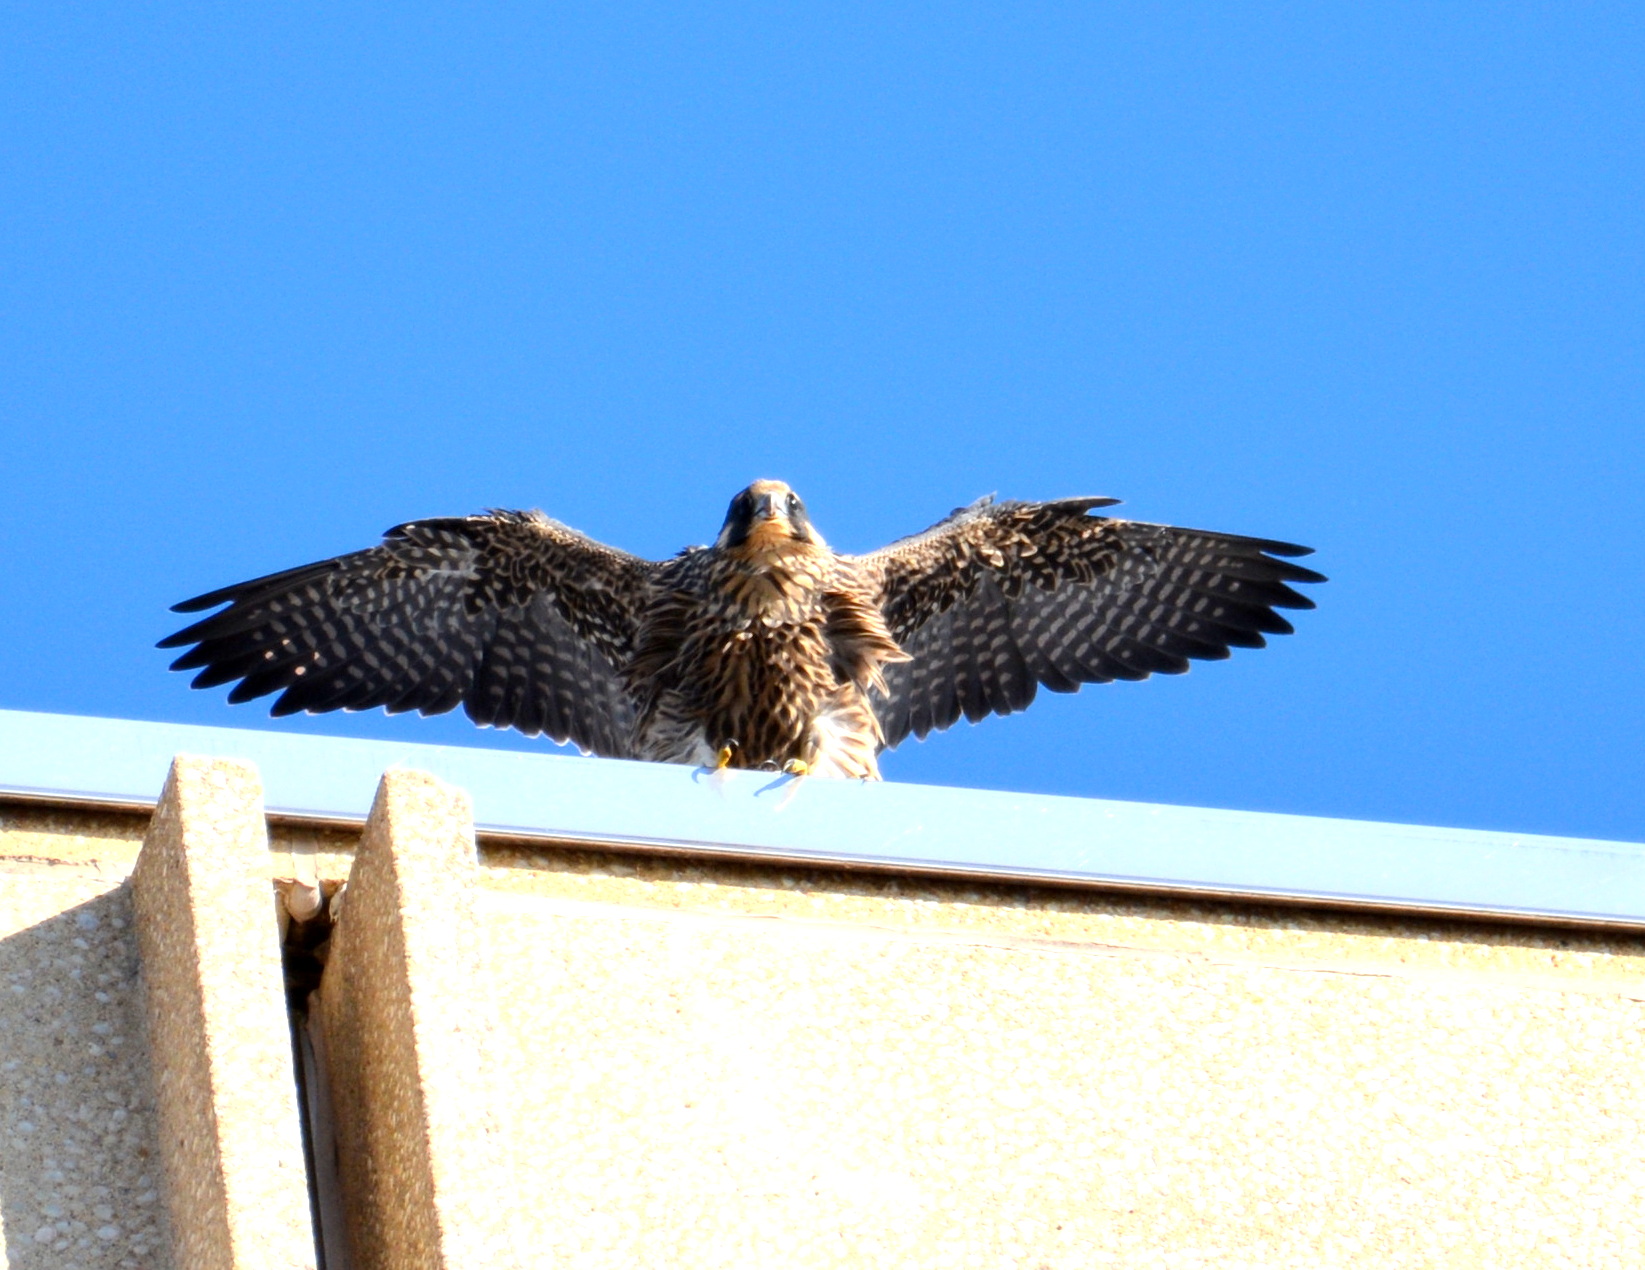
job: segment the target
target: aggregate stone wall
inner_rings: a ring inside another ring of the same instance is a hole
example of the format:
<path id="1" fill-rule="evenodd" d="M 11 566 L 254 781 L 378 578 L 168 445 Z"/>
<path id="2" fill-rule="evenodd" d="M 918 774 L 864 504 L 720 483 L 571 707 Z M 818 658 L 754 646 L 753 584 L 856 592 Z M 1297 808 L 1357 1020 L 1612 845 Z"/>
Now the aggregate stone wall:
<path id="1" fill-rule="evenodd" d="M 1020 1267 L 1043 1270 L 1154 1266 L 1635 1267 L 1645 1263 L 1645 943 L 1526 930 L 1104 900 L 1078 894 L 527 851 L 485 870 L 485 922 L 504 1039 L 501 1057 L 530 1243 L 546 1267 Z"/>
<path id="2" fill-rule="evenodd" d="M 1095 896 L 1078 892 L 748 866 L 484 840 L 479 867 L 408 875 L 353 911 L 356 941 L 409 919 L 425 960 L 461 951 L 460 981 L 444 970 L 416 1044 L 448 1027 L 471 1039 L 419 1049 L 423 1115 L 479 1097 L 488 1073 L 500 1164 L 519 1200 L 496 1199 L 523 1265 L 549 1267 L 1025 1267 L 1616 1266 L 1645 1266 L 1645 942 L 1636 937 Z M 128 879 L 149 818 L 0 804 L 0 1237 L 10 1270 L 182 1269 L 171 1253 Z M 272 828 L 270 874 L 339 882 L 349 871 L 358 834 L 286 823 Z M 449 1193 L 483 1194 L 443 1156 L 424 1162 Z M 457 831 L 425 842 L 470 851 Z"/>
<path id="3" fill-rule="evenodd" d="M 265 842 L 260 791 L 253 770 L 216 761 L 178 759 L 154 817 L 0 800 L 0 1249 L 10 1270 L 312 1270 L 315 1260 L 271 881 L 273 860 Z"/>
<path id="4" fill-rule="evenodd" d="M 64 815 L 0 806 L 0 1237 L 8 1270 L 171 1270 L 170 1242 L 160 1187 L 158 1143 L 131 906 L 123 881 L 140 841 L 147 817 Z"/>

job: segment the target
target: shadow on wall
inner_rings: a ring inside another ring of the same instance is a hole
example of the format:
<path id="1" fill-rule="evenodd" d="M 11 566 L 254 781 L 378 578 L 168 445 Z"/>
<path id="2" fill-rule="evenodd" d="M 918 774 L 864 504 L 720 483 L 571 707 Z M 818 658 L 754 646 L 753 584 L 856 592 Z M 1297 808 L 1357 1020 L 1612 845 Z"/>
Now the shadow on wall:
<path id="1" fill-rule="evenodd" d="M 136 944 L 128 886 L 122 886 L 0 939 L 0 1226 L 7 1270 L 167 1270 L 171 1263 Z"/>

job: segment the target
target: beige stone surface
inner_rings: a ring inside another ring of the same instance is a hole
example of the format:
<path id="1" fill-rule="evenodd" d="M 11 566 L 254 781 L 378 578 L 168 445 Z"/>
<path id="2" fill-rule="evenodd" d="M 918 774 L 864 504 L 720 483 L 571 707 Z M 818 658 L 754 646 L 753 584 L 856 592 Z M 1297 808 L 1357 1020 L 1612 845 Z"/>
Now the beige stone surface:
<path id="1" fill-rule="evenodd" d="M 147 1064 L 142 996 L 129 896 L 114 880 L 0 874 L 0 1249 L 10 1270 L 173 1270 L 160 1192 L 159 1139 Z"/>
<path id="2" fill-rule="evenodd" d="M 1211 960 L 1307 967 L 1343 967 L 1362 974 L 1490 976 L 1522 983 L 1645 995 L 1645 937 L 1635 933 L 1426 918 L 1364 912 L 1174 900 L 1071 888 L 982 883 L 875 872 L 844 872 L 524 844 L 482 839 L 483 885 L 489 890 L 609 905 L 850 922 L 955 938 L 1068 940 L 1083 946 L 1103 944 L 1135 954 L 1191 954 Z"/>
<path id="3" fill-rule="evenodd" d="M 137 858 L 150 818 L 148 812 L 112 812 L 27 801 L 0 802 L 0 875 L 51 873 L 59 878 L 74 875 L 118 880 L 128 876 Z"/>
<path id="4" fill-rule="evenodd" d="M 110 811 L 31 799 L 0 800 L 0 874 L 44 873 L 118 879 L 128 876 L 135 866 L 151 817 L 147 811 Z M 339 881 L 346 878 L 359 837 L 358 830 L 278 818 L 268 825 L 269 872 L 276 879 L 289 879 L 312 870 L 322 880 Z"/>
<path id="5" fill-rule="evenodd" d="M 130 882 L 147 997 L 148 1030 L 166 1185 L 177 1263 L 184 1270 L 305 1270 L 316 1264 L 289 1035 L 259 780 L 254 769 L 242 763 L 180 756 L 174 763 Z"/>
<path id="6" fill-rule="evenodd" d="M 1634 1266 L 1645 1263 L 1645 1070 L 1637 1058 L 1645 1017 L 1639 941 L 1499 928 L 1101 901 L 1060 893 L 546 853 L 527 867 L 486 869 L 484 896 L 529 1240 L 542 1266 L 740 1267 L 1441 1266 Z"/>
<path id="7" fill-rule="evenodd" d="M 392 771 L 385 775 L 353 865 L 319 993 L 318 1015 L 327 1065 L 350 1247 L 356 1270 L 502 1270 L 547 1262 L 519 1259 L 513 1240 L 520 1219 L 512 1202 L 513 1174 L 493 1108 L 490 1064 L 498 1046 L 483 974 L 486 958 L 476 907 L 478 892 L 472 817 L 466 796 L 419 772 Z"/>
<path id="8" fill-rule="evenodd" d="M 357 1080 L 354 1163 L 403 1251 L 365 1266 L 786 1267 L 1592 1267 L 1645 1265 L 1644 940 L 1619 934 L 1192 902 L 625 854 L 486 838 L 475 871 L 463 803 L 425 778 L 395 773 L 378 807 L 378 851 L 363 851 L 327 976 L 328 1012 L 355 1048 L 338 1080 Z M 147 818 L 0 805 L 0 1222 L 11 1267 L 170 1266 L 153 1159 L 158 1146 L 132 977 L 135 957 L 123 878 Z M 342 877 L 354 859 L 355 833 L 283 821 L 272 826 L 261 880 Z"/>

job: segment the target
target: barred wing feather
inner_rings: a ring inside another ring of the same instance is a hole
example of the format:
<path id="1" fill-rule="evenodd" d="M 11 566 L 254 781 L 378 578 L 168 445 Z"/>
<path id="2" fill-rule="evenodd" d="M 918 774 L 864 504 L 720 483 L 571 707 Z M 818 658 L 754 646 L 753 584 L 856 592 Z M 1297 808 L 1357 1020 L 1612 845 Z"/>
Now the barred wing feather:
<path id="1" fill-rule="evenodd" d="M 493 512 L 478 516 L 412 522 L 392 529 L 377 547 L 237 584 L 175 605 L 182 613 L 229 606 L 160 641 L 165 649 L 194 645 L 173 663 L 173 669 L 198 669 L 193 687 L 210 687 L 238 680 L 228 700 L 242 702 L 278 692 L 272 715 L 376 708 L 437 714 L 462 704 L 473 721 L 574 742 L 585 750 L 608 756 L 632 756 L 633 709 L 616 669 L 630 652 L 653 565 L 594 541 L 536 513 Z"/>
<path id="2" fill-rule="evenodd" d="M 1082 685 L 1187 671 L 1191 660 L 1227 658 L 1232 647 L 1263 647 L 1265 635 L 1290 633 L 1292 627 L 1275 609 L 1311 609 L 1314 604 L 1287 584 L 1324 581 L 1322 575 L 1282 558 L 1307 554 L 1309 549 L 1288 543 L 1129 521 L 1088 514 L 1115 500 L 1086 498 L 1049 503 L 995 503 L 988 499 L 958 511 L 931 529 L 859 559 L 859 567 L 885 613 L 891 633 L 913 660 L 886 667 L 888 699 L 877 708 L 888 744 L 949 727 L 963 715 L 970 720 L 1022 710 L 1041 687 L 1068 693 Z"/>

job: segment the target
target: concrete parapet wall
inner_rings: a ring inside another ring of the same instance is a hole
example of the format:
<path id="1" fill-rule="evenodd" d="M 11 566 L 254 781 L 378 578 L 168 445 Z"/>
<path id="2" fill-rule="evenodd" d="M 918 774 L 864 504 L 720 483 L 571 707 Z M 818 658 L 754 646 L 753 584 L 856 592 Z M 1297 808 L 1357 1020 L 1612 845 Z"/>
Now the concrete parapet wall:
<path id="1" fill-rule="evenodd" d="M 180 757 L 172 767 L 130 882 L 146 989 L 149 1046 L 175 1255 L 180 1270 L 313 1270 L 315 1254 L 274 908 L 261 789 L 255 771 L 244 764 Z"/>
<path id="2" fill-rule="evenodd" d="M 157 816 L 0 800 L 0 1215 L 6 1265 L 28 1270 L 312 1265 L 315 1231 L 296 1150 L 291 1039 L 281 1007 L 273 882 L 283 879 L 312 945 L 324 1116 L 316 1211 L 347 1217 L 325 1270 L 455 1267 L 1260 1266 L 1633 1266 L 1645 1263 L 1645 1066 L 1645 934 L 1207 900 L 718 859 L 710 851 L 629 849 L 481 834 L 477 852 L 466 798 L 425 775 L 390 772 L 365 832 L 287 813 L 264 830 L 256 782 L 243 767 L 182 767 Z M 1599 844 L 1606 869 L 1631 869 L 1626 844 Z"/>
<path id="3" fill-rule="evenodd" d="M 511 1270 L 523 1264 L 512 1249 L 519 1221 L 511 1202 L 514 1178 L 497 1125 L 490 1073 L 498 1046 L 485 979 L 471 810 L 465 797 L 420 773 L 392 772 L 385 776 L 354 861 L 318 997 L 318 1010 L 336 1134 L 348 1243 L 356 1270 Z"/>
<path id="4" fill-rule="evenodd" d="M 1640 944 L 1430 922 L 1396 923 L 1248 909 L 1121 902 L 1063 892 L 536 854 L 527 868 L 486 870 L 486 905 L 530 1231 L 547 1265 L 616 1266 L 1357 1266 L 1634 1265 L 1645 1248 L 1645 1073 L 1636 1056 L 1645 1014 L 1645 965 Z"/>
<path id="5" fill-rule="evenodd" d="M 129 893 L 118 876 L 99 876 L 91 869 L 52 869 L 12 857 L 12 870 L 0 858 L 0 1244 L 8 1270 L 171 1270 L 175 1266 L 165 1211 L 141 981 Z M 0 807 L 0 852 L 38 844 L 7 832 Z M 98 837 L 106 823 L 82 825 L 86 837 Z"/>

